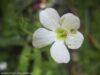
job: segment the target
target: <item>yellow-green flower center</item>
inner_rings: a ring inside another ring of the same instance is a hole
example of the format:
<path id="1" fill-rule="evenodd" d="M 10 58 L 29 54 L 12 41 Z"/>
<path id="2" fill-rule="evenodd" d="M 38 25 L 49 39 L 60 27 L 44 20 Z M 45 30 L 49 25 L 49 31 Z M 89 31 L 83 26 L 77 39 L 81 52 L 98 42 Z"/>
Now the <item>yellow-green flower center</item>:
<path id="1" fill-rule="evenodd" d="M 65 40 L 67 37 L 67 31 L 65 29 L 61 28 L 60 28 L 56 30 L 57 38 L 57 39 L 61 40 Z"/>

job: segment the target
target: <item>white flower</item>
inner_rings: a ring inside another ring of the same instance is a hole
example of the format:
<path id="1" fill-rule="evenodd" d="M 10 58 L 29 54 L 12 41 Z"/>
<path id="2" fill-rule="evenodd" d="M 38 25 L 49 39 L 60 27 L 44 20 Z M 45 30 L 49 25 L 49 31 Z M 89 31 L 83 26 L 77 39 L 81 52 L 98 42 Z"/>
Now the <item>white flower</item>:
<path id="1" fill-rule="evenodd" d="M 83 35 L 77 30 L 80 28 L 80 19 L 76 16 L 71 13 L 64 14 L 60 19 L 60 17 L 56 10 L 52 8 L 46 8 L 46 9 L 40 12 L 40 21 L 43 25 L 46 28 L 40 28 L 35 31 L 33 35 L 33 43 L 32 41 L 33 45 L 37 48 L 41 48 L 44 47 L 53 43 L 53 44 L 50 50 L 51 56 L 57 63 L 68 63 L 70 59 L 70 57 L 67 47 L 71 49 L 76 49 L 80 48 L 84 39 Z"/>
<path id="2" fill-rule="evenodd" d="M 5 62 L 0 62 L 0 71 L 6 70 L 7 68 L 7 63 Z"/>

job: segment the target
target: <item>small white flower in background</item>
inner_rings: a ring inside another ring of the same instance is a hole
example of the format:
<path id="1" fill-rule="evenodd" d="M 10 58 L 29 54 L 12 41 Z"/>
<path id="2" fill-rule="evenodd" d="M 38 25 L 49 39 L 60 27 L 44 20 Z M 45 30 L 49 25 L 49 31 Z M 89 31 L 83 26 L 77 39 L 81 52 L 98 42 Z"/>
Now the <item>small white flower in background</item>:
<path id="1" fill-rule="evenodd" d="M 7 63 L 5 62 L 0 62 L 0 71 L 3 71 L 7 69 Z"/>
<path id="2" fill-rule="evenodd" d="M 57 63 L 68 63 L 70 59 L 70 55 L 68 51 L 67 47 L 71 49 L 76 49 L 80 48 L 84 39 L 83 35 L 77 30 L 80 28 L 80 19 L 78 17 L 71 13 L 64 14 L 60 19 L 60 17 L 56 10 L 52 8 L 46 8 L 46 9 L 40 12 L 40 21 L 43 25 L 46 28 L 40 28 L 35 31 L 33 35 L 33 42 L 32 42 L 34 46 L 34 47 L 39 48 L 41 48 L 51 44 L 53 44 L 50 50 L 51 56 Z"/>

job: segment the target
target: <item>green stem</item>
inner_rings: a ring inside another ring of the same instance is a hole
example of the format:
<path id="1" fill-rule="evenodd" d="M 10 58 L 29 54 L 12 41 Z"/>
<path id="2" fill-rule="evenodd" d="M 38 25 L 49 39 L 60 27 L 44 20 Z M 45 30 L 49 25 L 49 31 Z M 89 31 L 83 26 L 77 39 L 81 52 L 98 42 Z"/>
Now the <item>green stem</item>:
<path id="1" fill-rule="evenodd" d="M 29 62 L 30 56 L 29 58 L 31 51 L 31 47 L 29 45 L 25 45 L 23 49 L 20 57 L 18 66 L 16 72 L 25 73 L 29 70 L 28 69 Z"/>
<path id="2" fill-rule="evenodd" d="M 33 34 L 24 28 L 21 28 L 26 34 L 31 35 Z"/>
<path id="3" fill-rule="evenodd" d="M 41 75 L 42 70 L 41 69 L 41 51 L 39 49 L 35 48 L 34 49 L 34 63 L 32 71 L 32 75 Z"/>

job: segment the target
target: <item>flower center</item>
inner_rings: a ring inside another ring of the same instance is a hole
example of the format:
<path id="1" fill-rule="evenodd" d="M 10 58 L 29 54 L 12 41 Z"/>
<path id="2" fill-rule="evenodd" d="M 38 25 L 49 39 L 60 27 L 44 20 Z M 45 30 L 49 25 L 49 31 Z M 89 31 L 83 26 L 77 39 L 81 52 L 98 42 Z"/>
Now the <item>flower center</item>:
<path id="1" fill-rule="evenodd" d="M 67 36 L 67 31 L 65 30 L 66 29 L 60 28 L 56 30 L 57 38 L 57 39 L 61 40 L 65 40 Z"/>

